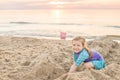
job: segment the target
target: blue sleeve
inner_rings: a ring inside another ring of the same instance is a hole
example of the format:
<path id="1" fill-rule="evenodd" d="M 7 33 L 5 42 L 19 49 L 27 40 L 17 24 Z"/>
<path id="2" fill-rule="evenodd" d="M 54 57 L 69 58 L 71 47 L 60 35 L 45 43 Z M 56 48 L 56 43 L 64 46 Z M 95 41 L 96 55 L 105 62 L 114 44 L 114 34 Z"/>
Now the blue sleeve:
<path id="1" fill-rule="evenodd" d="M 84 61 L 89 58 L 89 55 L 87 51 L 85 50 L 83 50 L 80 54 L 78 58 L 76 59 L 75 64 L 77 66 L 78 66 Z"/>
<path id="2" fill-rule="evenodd" d="M 76 61 L 76 57 L 75 53 L 73 53 L 73 57 L 74 63 Z"/>

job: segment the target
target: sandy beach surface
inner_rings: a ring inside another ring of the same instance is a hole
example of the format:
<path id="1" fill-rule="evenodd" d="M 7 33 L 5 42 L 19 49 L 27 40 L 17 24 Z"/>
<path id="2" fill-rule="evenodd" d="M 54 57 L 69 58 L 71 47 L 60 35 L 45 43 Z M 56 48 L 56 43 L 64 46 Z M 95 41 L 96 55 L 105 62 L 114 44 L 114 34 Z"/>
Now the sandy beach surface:
<path id="1" fill-rule="evenodd" d="M 76 73 L 72 75 L 65 76 L 64 74 L 68 72 L 73 61 L 72 58 L 72 49 L 71 40 L 59 40 L 45 39 L 41 39 L 24 37 L 20 37 L 0 36 L 0 80 L 120 80 L 120 43 L 116 42 L 106 38 L 96 39 L 92 41 L 89 41 L 88 44 L 90 48 L 98 50 L 104 57 L 107 65 L 104 69 L 100 70 L 84 70 L 81 64 L 79 71 Z"/>

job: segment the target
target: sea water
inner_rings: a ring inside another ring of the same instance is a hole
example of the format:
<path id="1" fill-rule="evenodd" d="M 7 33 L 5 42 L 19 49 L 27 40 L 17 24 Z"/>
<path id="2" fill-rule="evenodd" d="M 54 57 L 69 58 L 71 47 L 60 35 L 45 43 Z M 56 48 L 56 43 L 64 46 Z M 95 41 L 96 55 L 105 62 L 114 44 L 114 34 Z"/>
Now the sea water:
<path id="1" fill-rule="evenodd" d="M 49 38 L 53 39 L 54 38 L 59 39 L 60 37 L 60 33 L 62 32 L 66 32 L 66 35 L 67 39 L 76 36 L 80 35 L 84 36 L 88 36 L 88 37 L 92 36 L 96 36 L 115 35 L 120 35 L 120 10 L 118 9 L 78 9 L 72 10 L 68 9 L 62 10 L 64 9 L 53 9 L 51 10 L 47 9 L 45 10 L 42 9 L 38 10 L 0 10 L 0 35 L 5 36 L 19 36 L 34 37 Z"/>

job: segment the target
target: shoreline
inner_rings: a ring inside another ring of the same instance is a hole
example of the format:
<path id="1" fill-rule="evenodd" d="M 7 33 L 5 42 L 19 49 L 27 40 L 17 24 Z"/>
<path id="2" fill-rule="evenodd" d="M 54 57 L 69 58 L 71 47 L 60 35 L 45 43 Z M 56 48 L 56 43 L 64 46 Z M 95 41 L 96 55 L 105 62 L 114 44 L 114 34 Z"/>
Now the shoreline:
<path id="1" fill-rule="evenodd" d="M 109 39 L 113 41 L 115 41 L 119 43 L 120 43 L 120 35 L 106 35 L 102 36 L 82 36 L 85 37 L 87 41 L 91 41 L 97 39 L 104 39 L 102 38 L 106 39 Z M 25 38 L 23 37 L 31 38 L 42 39 L 55 40 L 71 40 L 75 37 L 67 37 L 66 35 L 66 39 L 62 39 L 59 37 L 50 37 L 36 36 L 25 36 L 15 35 L 17 36 L 13 35 L 15 36 L 5 35 L 7 36 L 3 35 L 0 35 L 1 38 L 1 36 L 4 37 L 16 37 Z"/>

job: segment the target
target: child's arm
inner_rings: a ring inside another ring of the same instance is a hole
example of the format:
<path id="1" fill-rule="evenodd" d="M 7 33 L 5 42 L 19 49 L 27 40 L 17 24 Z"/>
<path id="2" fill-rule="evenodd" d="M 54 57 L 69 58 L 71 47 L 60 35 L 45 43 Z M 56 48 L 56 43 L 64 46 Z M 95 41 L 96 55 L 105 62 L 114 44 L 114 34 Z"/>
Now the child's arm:
<path id="1" fill-rule="evenodd" d="M 83 50 L 81 54 L 79 56 L 75 62 L 76 67 L 77 66 L 81 66 L 79 65 L 84 61 L 89 58 L 89 53 L 88 55 L 87 51 Z"/>
<path id="2" fill-rule="evenodd" d="M 76 71 L 76 70 L 78 66 L 75 65 L 75 62 L 71 67 L 69 71 L 69 73 L 77 72 Z"/>
<path id="3" fill-rule="evenodd" d="M 89 58 L 89 53 L 88 55 L 87 51 L 84 50 L 79 56 L 77 60 L 75 54 L 73 55 L 74 57 L 74 63 L 71 67 L 69 71 L 69 73 L 76 72 L 78 66 L 79 68 L 80 64 L 86 59 Z"/>

